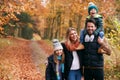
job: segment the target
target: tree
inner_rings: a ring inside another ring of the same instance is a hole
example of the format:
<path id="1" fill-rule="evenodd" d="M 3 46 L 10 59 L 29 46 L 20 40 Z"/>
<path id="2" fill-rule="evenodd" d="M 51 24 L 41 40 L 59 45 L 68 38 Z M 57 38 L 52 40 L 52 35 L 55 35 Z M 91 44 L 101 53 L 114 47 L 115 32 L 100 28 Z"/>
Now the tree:
<path id="1" fill-rule="evenodd" d="M 22 26 L 20 26 L 16 28 L 17 24 L 18 25 L 22 18 L 22 16 L 18 16 L 20 17 L 17 16 L 16 18 L 16 15 L 21 15 L 19 14 L 23 15 L 25 15 L 23 16 L 26 18 L 24 19 L 21 21 L 26 22 L 28 23 L 29 21 L 24 20 L 27 18 L 30 18 L 26 16 L 26 17 L 25 16 L 27 14 L 22 13 L 22 14 L 21 13 L 21 12 L 25 12 L 26 13 L 33 17 L 38 17 L 38 16 L 42 15 L 42 11 L 43 13 L 45 9 L 44 10 L 43 6 L 40 5 L 40 0 L 1 0 L 0 3 L 0 7 L 1 5 L 0 10 L 0 26 L 1 30 L 0 31 L 1 35 L 5 35 L 5 34 L 10 32 L 6 32 L 6 30 L 4 30 L 4 26 L 6 25 L 9 27 L 6 27 L 13 30 L 14 33 L 14 29 L 11 28 L 13 27 L 14 25 L 15 29 L 20 29 L 18 28 Z M 12 21 L 12 24 L 13 26 L 10 25 L 11 23 Z M 34 20 L 35 21 L 38 19 Z M 32 18 L 34 19 L 36 18 Z M 27 19 L 29 20 L 31 19 Z M 8 35 L 10 34 L 6 34 Z M 36 27 L 35 28 L 36 30 Z"/>
<path id="2" fill-rule="evenodd" d="M 99 0 L 73 0 L 75 1 L 71 0 L 50 0 L 48 5 L 47 8 L 50 11 L 47 13 L 46 22 L 47 32 L 44 33 L 47 33 L 48 32 L 47 38 L 49 39 L 56 38 L 63 38 L 62 34 L 63 35 L 65 35 L 66 29 L 66 28 L 71 27 L 75 27 L 77 30 L 79 35 L 79 33 L 80 29 L 84 27 L 86 16 L 88 15 L 87 6 L 88 8 L 88 3 L 92 1 L 93 2 L 98 6 L 99 10 L 99 14 L 103 15 L 105 21 L 111 14 L 112 16 L 115 12 L 115 9 L 113 8 L 117 8 L 115 6 L 115 1 L 113 0 L 106 0 L 108 1 L 104 0 L 103 1 Z M 106 25 L 105 26 L 106 28 Z M 58 36 L 55 36 L 56 35 Z"/>

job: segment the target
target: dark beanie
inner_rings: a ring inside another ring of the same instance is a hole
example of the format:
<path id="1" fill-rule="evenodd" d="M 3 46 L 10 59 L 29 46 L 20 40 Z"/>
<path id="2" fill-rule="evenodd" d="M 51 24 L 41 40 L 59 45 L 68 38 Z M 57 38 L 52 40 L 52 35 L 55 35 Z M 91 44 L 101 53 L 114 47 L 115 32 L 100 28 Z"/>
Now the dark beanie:
<path id="1" fill-rule="evenodd" d="M 94 4 L 92 4 L 88 6 L 88 12 L 90 15 L 90 10 L 95 9 L 96 9 L 97 14 L 98 12 L 98 7 Z"/>

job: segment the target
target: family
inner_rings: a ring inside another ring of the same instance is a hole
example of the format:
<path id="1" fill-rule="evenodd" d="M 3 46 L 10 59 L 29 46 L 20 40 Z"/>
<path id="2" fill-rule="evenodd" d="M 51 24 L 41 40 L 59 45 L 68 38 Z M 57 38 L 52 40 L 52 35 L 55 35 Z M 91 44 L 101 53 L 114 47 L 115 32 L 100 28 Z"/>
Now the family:
<path id="1" fill-rule="evenodd" d="M 111 55 L 110 54 L 110 49 L 107 49 L 109 48 L 105 46 L 104 38 L 104 34 L 102 18 L 103 17 L 98 14 L 98 9 L 96 5 L 95 4 L 91 2 L 88 7 L 88 15 L 85 22 L 85 27 L 84 29 L 80 31 L 80 39 L 79 37 L 76 29 L 72 27 L 68 28 L 67 32 L 66 33 L 66 39 L 65 41 L 61 43 L 58 39 L 53 39 L 53 43 L 54 53 L 48 57 L 48 63 L 46 67 L 46 69 L 45 76 L 46 80 L 104 80 L 104 61 L 103 54 Z"/>

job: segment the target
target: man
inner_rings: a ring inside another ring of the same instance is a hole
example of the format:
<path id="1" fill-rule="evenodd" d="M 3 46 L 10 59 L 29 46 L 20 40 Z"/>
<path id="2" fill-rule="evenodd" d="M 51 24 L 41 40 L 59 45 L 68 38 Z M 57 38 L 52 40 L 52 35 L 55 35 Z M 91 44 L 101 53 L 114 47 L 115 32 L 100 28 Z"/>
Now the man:
<path id="1" fill-rule="evenodd" d="M 87 80 L 104 80 L 104 71 L 103 67 L 104 65 L 104 61 L 103 54 L 99 53 L 98 54 L 98 50 L 101 44 L 102 45 L 104 43 L 103 38 L 100 38 L 99 35 L 94 35 L 94 33 L 97 28 L 95 24 L 96 24 L 94 19 L 88 19 L 85 24 L 86 29 L 87 33 L 87 35 L 84 35 L 84 37 L 83 44 L 85 48 L 84 50 L 83 57 L 84 73 L 84 79 Z"/>

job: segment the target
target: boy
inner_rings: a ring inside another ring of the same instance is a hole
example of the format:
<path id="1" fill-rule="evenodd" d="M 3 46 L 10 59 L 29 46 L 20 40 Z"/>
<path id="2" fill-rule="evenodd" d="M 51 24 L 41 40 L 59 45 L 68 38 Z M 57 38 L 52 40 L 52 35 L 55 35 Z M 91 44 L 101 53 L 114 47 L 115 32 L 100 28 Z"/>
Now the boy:
<path id="1" fill-rule="evenodd" d="M 102 39 L 104 35 L 103 25 L 102 16 L 98 14 L 98 9 L 96 5 L 92 2 L 90 2 L 88 8 L 88 14 L 89 14 L 86 19 L 86 20 L 92 18 L 96 21 L 96 24 L 97 28 L 95 32 L 94 33 L 95 36 L 99 35 Z M 84 35 L 88 34 L 87 33 L 86 30 L 86 26 L 84 30 L 81 30 L 80 35 L 80 41 L 82 44 L 83 40 Z"/>

